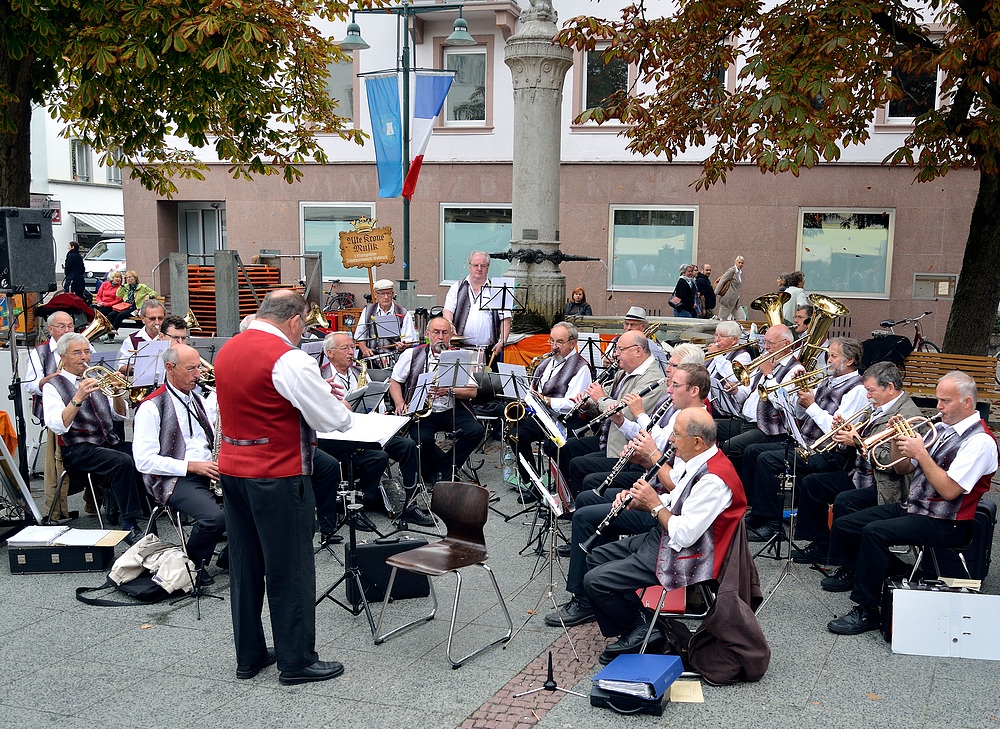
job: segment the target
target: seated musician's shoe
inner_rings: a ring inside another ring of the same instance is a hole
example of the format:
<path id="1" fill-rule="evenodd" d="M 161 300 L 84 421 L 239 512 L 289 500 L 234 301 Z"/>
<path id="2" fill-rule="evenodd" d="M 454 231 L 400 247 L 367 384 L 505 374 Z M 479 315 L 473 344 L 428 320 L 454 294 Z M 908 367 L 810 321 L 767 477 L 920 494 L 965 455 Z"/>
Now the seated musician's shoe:
<path id="1" fill-rule="evenodd" d="M 311 665 L 295 671 L 280 671 L 279 676 L 279 683 L 286 686 L 310 682 L 324 681 L 341 675 L 344 671 L 344 666 L 338 661 L 317 661 Z"/>
<path id="2" fill-rule="evenodd" d="M 258 675 L 260 671 L 276 662 L 276 654 L 274 650 L 269 648 L 263 661 L 253 666 L 238 666 L 236 674 L 238 679 L 251 679 Z"/>
<path id="3" fill-rule="evenodd" d="M 853 571 L 845 567 L 839 567 L 834 574 L 821 580 L 821 588 L 826 591 L 833 592 L 845 592 L 851 590 L 854 584 L 854 575 Z"/>
<path id="4" fill-rule="evenodd" d="M 557 555 L 560 557 L 569 558 L 572 554 L 572 548 L 570 544 L 564 544 L 557 547 Z"/>
<path id="5" fill-rule="evenodd" d="M 206 568 L 199 569 L 196 575 L 195 586 L 198 587 L 206 587 L 215 583 L 215 578 L 208 573 Z"/>
<path id="6" fill-rule="evenodd" d="M 412 505 L 403 512 L 403 519 L 409 523 L 420 526 L 429 527 L 435 526 L 435 522 L 433 516 L 426 510 Z"/>
<path id="7" fill-rule="evenodd" d="M 539 497 L 533 489 L 529 488 L 519 488 L 517 499 L 520 503 L 525 504 L 534 503 L 538 501 Z"/>
<path id="8" fill-rule="evenodd" d="M 228 570 L 229 566 L 229 560 L 228 545 L 223 548 L 216 559 L 216 567 L 221 570 Z"/>
<path id="9" fill-rule="evenodd" d="M 333 545 L 342 543 L 344 540 L 341 535 L 331 532 L 321 532 L 320 545 Z"/>
<path id="10" fill-rule="evenodd" d="M 129 531 L 128 535 L 123 539 L 129 546 L 133 545 L 144 537 L 145 533 L 144 529 L 134 524 L 129 527 L 126 527 Z M 151 529 L 150 533 L 155 533 L 155 531 Z"/>
<path id="11" fill-rule="evenodd" d="M 754 526 L 748 527 L 748 541 L 753 542 L 765 542 L 769 541 L 777 535 L 782 528 L 779 522 L 775 521 L 769 521 L 758 526 Z"/>
<path id="12" fill-rule="evenodd" d="M 829 546 L 825 544 L 821 544 L 814 542 L 804 548 L 792 547 L 792 554 L 793 562 L 800 564 L 816 564 L 823 565 L 827 564 Z"/>
<path id="13" fill-rule="evenodd" d="M 588 597 L 574 596 L 569 602 L 561 606 L 558 612 L 548 613 L 544 619 L 546 625 L 552 627 L 570 627 L 594 621 L 596 618 Z"/>
<path id="14" fill-rule="evenodd" d="M 882 625 L 878 609 L 868 608 L 861 605 L 855 605 L 853 609 L 846 615 L 828 622 L 828 630 L 839 635 L 855 635 L 877 629 Z"/>
<path id="15" fill-rule="evenodd" d="M 635 653 L 639 652 L 646 634 L 651 616 L 642 611 L 642 619 L 637 621 L 631 632 L 623 636 L 617 641 L 607 646 L 605 650 L 599 657 L 599 661 L 602 665 L 606 665 L 619 655 Z M 658 622 L 652 629 L 646 651 L 655 652 L 662 648 L 665 638 L 665 632 Z"/>

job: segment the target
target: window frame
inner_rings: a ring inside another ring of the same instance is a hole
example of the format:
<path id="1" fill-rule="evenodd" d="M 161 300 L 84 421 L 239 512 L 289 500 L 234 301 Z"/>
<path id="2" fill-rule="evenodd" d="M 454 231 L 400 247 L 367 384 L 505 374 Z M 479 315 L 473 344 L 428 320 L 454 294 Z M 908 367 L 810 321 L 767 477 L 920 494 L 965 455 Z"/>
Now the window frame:
<path id="1" fill-rule="evenodd" d="M 94 181 L 93 167 L 93 156 L 92 149 L 88 143 L 81 139 L 71 139 L 71 176 L 73 181 L 80 182 L 90 183 Z M 80 174 L 81 167 L 84 168 L 84 174 Z"/>
<path id="2" fill-rule="evenodd" d="M 796 269 L 806 272 L 806 289 L 812 293 L 819 293 L 840 298 L 860 298 L 876 300 L 887 300 L 891 298 L 892 277 L 895 225 L 898 210 L 894 207 L 877 208 L 849 207 L 799 206 L 797 213 L 796 256 Z M 882 291 L 835 290 L 815 286 L 815 280 L 810 278 L 810 273 L 803 262 L 804 220 L 805 215 L 814 213 L 828 214 L 853 215 L 857 214 L 872 215 L 887 214 L 889 218 L 886 234 L 887 239 L 886 244 L 884 286 Z"/>
<path id="3" fill-rule="evenodd" d="M 586 51 L 574 50 L 573 57 L 572 118 L 575 119 L 586 110 L 587 70 L 587 58 L 589 53 L 600 53 L 608 47 L 609 43 L 598 44 L 593 51 Z M 591 132 L 611 132 L 617 134 L 622 127 L 629 126 L 616 119 L 611 119 L 599 125 L 591 120 L 582 124 L 571 120 L 571 130 L 585 130 Z M 628 63 L 627 92 L 632 94 L 638 78 L 638 66 L 632 63 Z"/>
<path id="4" fill-rule="evenodd" d="M 118 186 L 122 186 L 122 169 L 115 163 L 122 158 L 122 147 L 116 147 L 113 151 L 108 154 L 109 164 L 106 165 L 107 177 L 108 184 Z"/>
<path id="5" fill-rule="evenodd" d="M 496 91 L 495 78 L 495 38 L 493 34 L 483 35 L 474 34 L 473 37 L 476 42 L 475 46 L 445 46 L 446 36 L 435 36 L 433 40 L 434 56 L 438 68 L 446 69 L 446 55 L 483 50 L 485 54 L 485 119 L 481 122 L 447 122 L 445 118 L 445 109 L 434 119 L 433 133 L 461 134 L 466 133 L 478 134 L 492 133 L 494 129 L 493 115 L 494 111 L 493 97 Z"/>
<path id="6" fill-rule="evenodd" d="M 362 201 L 322 201 L 312 200 L 299 202 L 298 218 L 299 226 L 299 253 L 303 254 L 308 250 L 318 250 L 325 254 L 325 250 L 316 249 L 315 243 L 306 248 L 306 227 L 305 212 L 307 208 L 343 209 L 350 208 L 368 208 L 360 213 L 373 220 L 377 220 L 375 203 Z M 367 269 L 345 268 L 340 263 L 339 267 L 344 273 L 335 273 L 328 274 L 324 271 L 322 275 L 323 281 L 330 281 L 336 278 L 345 283 L 368 283 Z M 332 244 L 339 253 L 339 239 Z M 337 258 L 338 264 L 341 259 Z"/>
<path id="7" fill-rule="evenodd" d="M 511 227 L 512 223 L 513 203 L 482 203 L 442 202 L 439 206 L 439 286 L 449 286 L 467 276 L 466 257 L 462 259 L 461 265 L 464 271 L 461 277 L 457 279 L 446 278 L 445 263 L 448 259 L 445 223 L 445 214 L 447 210 L 452 209 L 508 210 L 511 214 Z M 493 278 L 506 275 L 506 271 L 500 272 L 496 267 L 498 263 L 505 263 L 491 258 L 490 278 Z M 492 251 L 487 248 L 482 248 L 488 252 L 502 252 L 510 248 L 510 239 L 499 246 L 497 251 Z"/>
<path id="8" fill-rule="evenodd" d="M 361 127 L 359 116 L 359 95 L 361 91 L 361 84 L 358 75 L 358 65 L 359 63 L 358 52 L 348 53 L 350 60 L 352 84 L 351 82 L 352 95 L 350 113 L 350 128 L 355 129 L 360 129 Z M 325 85 L 327 96 L 331 97 L 329 80 L 332 80 L 332 73 Z M 336 112 L 339 116 L 345 116 L 343 112 L 345 107 L 341 105 L 339 105 Z M 331 63 L 327 65 L 328 74 L 331 67 L 339 64 Z"/>
<path id="9" fill-rule="evenodd" d="M 618 256 L 615 251 L 615 212 L 624 210 L 647 211 L 676 211 L 692 213 L 691 238 L 692 246 L 689 264 L 698 260 L 700 217 L 700 205 L 655 205 L 633 204 L 610 204 L 608 214 L 608 245 L 607 290 L 612 291 L 660 292 L 667 293 L 673 292 L 680 272 L 668 276 L 665 284 L 659 286 L 645 283 L 627 284 L 616 284 L 614 280 L 615 268 Z"/>

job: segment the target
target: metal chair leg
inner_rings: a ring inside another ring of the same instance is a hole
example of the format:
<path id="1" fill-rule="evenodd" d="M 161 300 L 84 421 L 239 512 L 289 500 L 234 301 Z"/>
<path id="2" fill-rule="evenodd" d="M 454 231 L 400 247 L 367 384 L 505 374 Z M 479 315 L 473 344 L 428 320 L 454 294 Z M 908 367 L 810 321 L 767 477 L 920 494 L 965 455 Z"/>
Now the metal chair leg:
<path id="1" fill-rule="evenodd" d="M 479 563 L 489 575 L 497 594 L 498 600 L 507 622 L 508 628 L 505 634 L 462 657 L 458 659 L 452 657 L 452 646 L 454 634 L 454 628 L 458 609 L 461 586 L 461 576 L 459 571 L 454 571 L 457 579 L 455 597 L 450 626 L 446 654 L 451 664 L 453 669 L 457 669 L 470 659 L 490 648 L 509 640 L 513 632 L 513 624 L 496 579 L 495 575 L 490 567 L 484 563 Z"/>
<path id="2" fill-rule="evenodd" d="M 398 568 L 394 566 L 391 571 L 378 621 L 373 639 L 375 645 L 379 645 L 389 638 L 407 630 L 422 622 L 427 622 L 433 619 L 437 611 L 438 603 L 432 579 L 428 578 L 432 606 L 429 614 L 404 624 L 383 634 L 381 630 L 390 600 L 391 595 Z"/>

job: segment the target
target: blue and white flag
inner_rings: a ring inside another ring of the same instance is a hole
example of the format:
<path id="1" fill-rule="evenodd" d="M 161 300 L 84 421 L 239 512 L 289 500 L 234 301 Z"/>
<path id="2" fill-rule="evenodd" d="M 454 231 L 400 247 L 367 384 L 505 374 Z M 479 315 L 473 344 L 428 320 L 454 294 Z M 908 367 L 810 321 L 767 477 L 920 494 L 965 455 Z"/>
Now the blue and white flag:
<path id="1" fill-rule="evenodd" d="M 393 198 L 401 195 L 403 184 L 403 171 L 402 156 L 403 140 L 400 107 L 398 74 L 396 72 L 365 77 L 365 82 L 375 146 L 378 179 L 379 185 L 378 198 Z"/>

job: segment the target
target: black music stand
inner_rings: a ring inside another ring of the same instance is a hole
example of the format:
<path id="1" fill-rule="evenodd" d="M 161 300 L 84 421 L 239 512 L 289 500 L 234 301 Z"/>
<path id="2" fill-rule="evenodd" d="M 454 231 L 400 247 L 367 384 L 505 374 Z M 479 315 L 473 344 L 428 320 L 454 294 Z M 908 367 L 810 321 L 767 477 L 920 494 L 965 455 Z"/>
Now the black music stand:
<path id="1" fill-rule="evenodd" d="M 356 503 L 356 492 L 344 489 L 338 492 L 338 496 L 342 498 L 345 504 L 346 520 L 349 530 L 349 539 L 345 554 L 345 573 L 316 599 L 315 605 L 318 606 L 324 599 L 328 599 L 355 616 L 365 613 L 373 636 L 376 632 L 376 626 L 365 591 L 364 579 L 357 560 L 357 526 L 361 516 L 362 504 Z M 351 605 L 341 601 L 333 595 L 333 591 L 348 580 L 352 580 L 359 600 Z M 341 485 L 346 486 L 346 482 Z"/>

